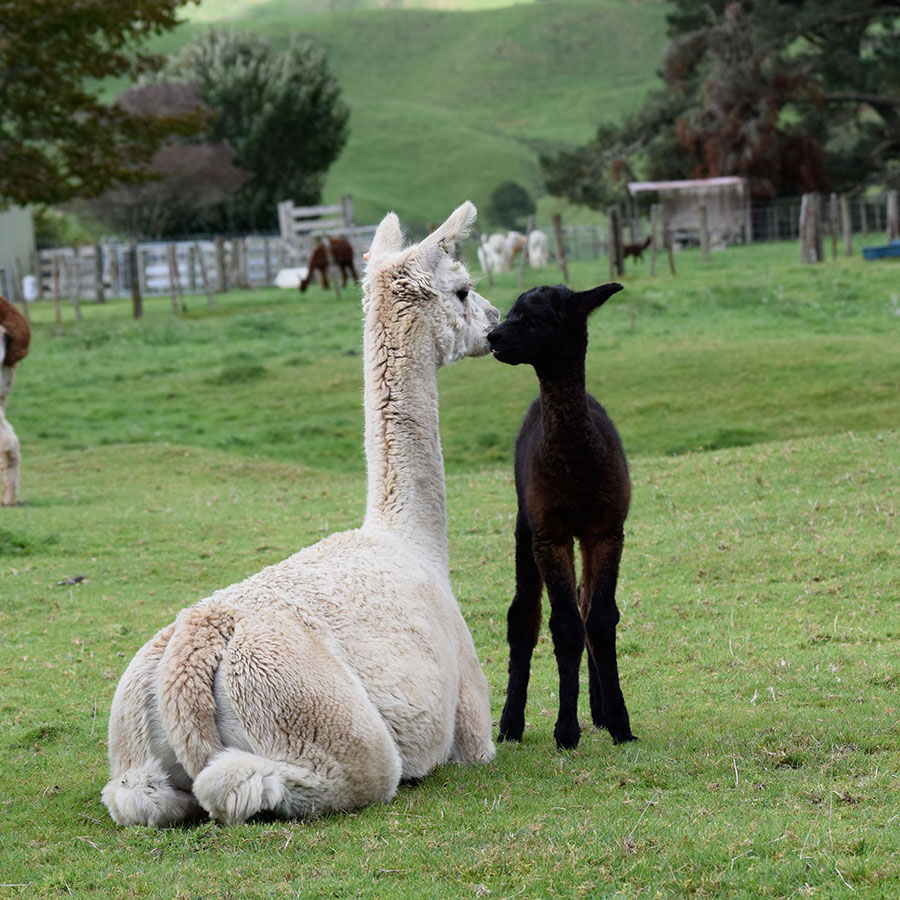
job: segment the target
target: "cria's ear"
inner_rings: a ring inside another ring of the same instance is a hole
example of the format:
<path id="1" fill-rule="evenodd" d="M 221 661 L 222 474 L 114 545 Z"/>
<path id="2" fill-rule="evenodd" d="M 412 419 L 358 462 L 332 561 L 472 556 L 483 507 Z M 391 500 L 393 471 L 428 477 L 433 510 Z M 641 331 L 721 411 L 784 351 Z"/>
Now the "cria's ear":
<path id="1" fill-rule="evenodd" d="M 614 282 L 609 283 L 581 292 L 575 294 L 575 301 L 581 305 L 586 312 L 590 312 L 603 304 L 612 295 L 623 289 L 623 285 Z"/>
<path id="2" fill-rule="evenodd" d="M 367 261 L 367 271 L 371 271 L 378 260 L 388 255 L 400 252 L 404 246 L 405 238 L 396 214 L 392 212 L 386 215 L 378 226 L 368 253 L 366 257 Z"/>
<path id="3" fill-rule="evenodd" d="M 451 214 L 446 221 L 420 243 L 417 249 L 419 253 L 424 255 L 429 267 L 432 271 L 436 269 L 444 257 L 452 255 L 454 245 L 466 237 L 477 216 L 477 209 L 473 203 L 466 201 Z"/>

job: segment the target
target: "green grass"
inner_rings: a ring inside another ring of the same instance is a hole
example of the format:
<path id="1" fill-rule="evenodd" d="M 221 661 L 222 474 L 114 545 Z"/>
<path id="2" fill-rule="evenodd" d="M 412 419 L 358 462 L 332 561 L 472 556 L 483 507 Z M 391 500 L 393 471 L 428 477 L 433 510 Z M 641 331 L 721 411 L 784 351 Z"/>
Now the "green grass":
<path id="1" fill-rule="evenodd" d="M 577 752 L 554 750 L 555 668 L 547 634 L 537 647 L 524 743 L 500 746 L 495 763 L 475 770 L 446 766 L 387 805 L 306 822 L 260 821 L 228 829 L 211 824 L 160 831 L 113 826 L 98 798 L 107 775 L 105 729 L 114 686 L 136 648 L 183 607 L 333 531 L 358 524 L 363 510 L 358 295 L 238 293 L 221 296 L 213 314 L 199 297 L 185 316 L 173 317 L 167 299 L 149 300 L 144 321 L 132 322 L 126 304 L 84 305 L 85 323 L 53 328 L 48 306 L 37 307 L 33 352 L 21 367 L 8 408 L 23 444 L 22 506 L 0 511 L 0 896 L 129 898 L 450 897 L 895 898 L 900 890 L 900 840 L 896 803 L 900 750 L 897 518 L 900 513 L 897 346 L 898 265 L 848 260 L 801 268 L 790 245 L 731 249 L 704 266 L 693 253 L 678 256 L 679 275 L 648 277 L 646 261 L 626 278 L 626 290 L 593 316 L 588 379 L 623 431 L 635 487 L 619 589 L 621 674 L 638 744 L 620 747 L 588 727 Z M 533 372 L 479 358 L 441 373 L 442 428 L 447 461 L 452 579 L 489 680 L 495 719 L 502 707 L 506 660 L 505 613 L 512 588 L 512 439 L 535 385 Z M 577 287 L 606 279 L 598 263 L 572 267 Z M 513 275 L 486 292 L 505 309 L 517 292 Z"/>
<path id="2" fill-rule="evenodd" d="M 616 121 L 638 107 L 646 92 L 657 84 L 656 70 L 665 44 L 665 4 L 657 0 L 557 0 L 551 3 L 456 3 L 461 9 L 373 8 L 367 3 L 330 4 L 320 13 L 323 4 L 271 0 L 238 6 L 246 15 L 211 23 L 208 18 L 228 6 L 201 6 L 197 11 L 204 20 L 188 23 L 155 44 L 161 51 L 170 52 L 213 23 L 258 32 L 280 47 L 297 34 L 307 34 L 329 49 L 331 63 L 351 112 L 349 143 L 325 180 L 325 202 L 334 202 L 347 193 L 354 198 L 358 222 L 376 223 L 387 210 L 395 209 L 405 221 L 424 227 L 458 202 L 460 192 L 485 209 L 495 188 L 509 179 L 518 182 L 537 199 L 545 194 L 537 160 L 540 152 L 584 142 L 593 136 L 599 121 Z M 553 212 L 563 212 L 569 222 L 586 213 L 547 196 L 538 207 L 542 222 Z"/>
<path id="3" fill-rule="evenodd" d="M 609 408 L 632 455 L 667 455 L 797 437 L 895 427 L 897 406 L 898 266 L 844 258 L 815 267 L 796 265 L 793 244 L 732 248 L 704 265 L 695 251 L 677 256 L 679 275 L 650 278 L 648 261 L 629 268 L 625 289 L 592 318 L 588 366 L 589 386 Z M 344 292 L 342 301 L 314 286 L 305 295 L 271 290 L 224 295 L 211 313 L 203 297 L 188 299 L 189 313 L 175 319 L 168 298 L 148 299 L 146 318 L 135 328 L 124 301 L 84 306 L 85 324 L 76 326 L 67 308 L 63 330 L 55 330 L 49 304 L 36 309 L 36 336 L 30 361 L 19 373 L 10 413 L 24 441 L 58 449 L 78 449 L 107 444 L 162 441 L 288 461 L 339 471 L 362 471 L 359 290 Z M 494 366 L 479 358 L 441 372 L 445 453 L 450 470 L 476 469 L 506 461 L 523 411 L 537 391 L 531 369 Z M 609 279 L 604 260 L 572 264 L 573 286 L 585 288 Z M 492 291 L 485 280 L 480 289 L 504 311 L 518 294 L 518 275 L 505 274 Z M 550 267 L 527 278 L 554 282 L 561 274 Z M 472 395 L 473 378 L 481 382 L 477 398 Z"/>

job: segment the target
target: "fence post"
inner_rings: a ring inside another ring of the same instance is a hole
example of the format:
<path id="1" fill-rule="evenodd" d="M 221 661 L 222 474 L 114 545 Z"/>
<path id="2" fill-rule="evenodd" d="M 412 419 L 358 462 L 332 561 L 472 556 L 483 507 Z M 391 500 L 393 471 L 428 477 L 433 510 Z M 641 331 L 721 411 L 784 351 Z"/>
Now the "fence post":
<path id="1" fill-rule="evenodd" d="M 698 208 L 699 218 L 701 256 L 703 262 L 708 262 L 710 257 L 710 243 L 708 226 L 707 209 L 706 204 L 700 204 Z"/>
<path id="2" fill-rule="evenodd" d="M 610 279 L 624 275 L 624 263 L 622 253 L 622 243 L 618 209 L 615 205 L 608 208 L 608 246 Z"/>
<path id="3" fill-rule="evenodd" d="M 838 225 L 838 214 L 837 210 L 838 202 L 836 193 L 832 192 L 829 198 L 829 217 L 831 237 L 832 253 L 832 261 L 836 261 L 837 257 Z"/>
<path id="4" fill-rule="evenodd" d="M 264 262 L 265 280 L 267 286 L 272 284 L 273 277 L 270 254 L 270 240 L 268 236 L 263 237 Z"/>
<path id="5" fill-rule="evenodd" d="M 127 259 L 132 296 L 133 308 L 133 317 L 138 320 L 142 315 L 142 299 L 139 272 L 138 253 L 136 241 L 132 241 L 127 252 Z"/>
<path id="6" fill-rule="evenodd" d="M 557 259 L 563 274 L 564 282 L 568 283 L 569 279 L 569 275 L 567 262 L 562 235 L 562 228 L 561 215 L 557 213 L 552 216 L 557 252 Z"/>
<path id="7" fill-rule="evenodd" d="M 227 289 L 227 276 L 225 260 L 225 253 L 224 238 L 220 235 L 215 236 L 215 255 L 218 285 L 217 290 L 224 293 Z"/>
<path id="8" fill-rule="evenodd" d="M 146 293 L 149 292 L 148 273 L 148 266 L 149 250 L 145 248 L 138 250 L 138 274 L 139 282 L 142 292 Z"/>
<path id="9" fill-rule="evenodd" d="M 841 226 L 845 255 L 852 256 L 852 223 L 849 196 L 843 193 L 840 197 L 840 210 Z"/>
<path id="10" fill-rule="evenodd" d="M 198 242 L 195 241 L 193 247 L 194 253 L 200 269 L 201 281 L 204 292 L 207 297 L 210 309 L 215 309 L 214 296 L 210 286 L 203 253 Z"/>
<path id="11" fill-rule="evenodd" d="M 119 296 L 120 278 L 118 253 L 112 248 L 110 256 L 110 273 L 111 291 L 113 292 L 113 296 Z"/>
<path id="12" fill-rule="evenodd" d="M 54 316 L 55 324 L 59 326 L 62 324 L 60 302 L 60 258 L 58 254 L 54 253 L 52 259 L 52 285 L 54 308 Z"/>
<path id="13" fill-rule="evenodd" d="M 27 321 L 30 322 L 29 304 L 25 295 L 24 284 L 24 277 L 22 264 L 20 258 L 16 257 L 15 262 L 15 266 L 18 289 L 23 313 Z"/>
<path id="14" fill-rule="evenodd" d="M 656 271 L 657 237 L 658 226 L 659 204 L 655 203 L 651 205 L 650 218 L 650 235 L 651 239 L 650 248 L 650 275 L 655 277 Z"/>
<path id="15" fill-rule="evenodd" d="M 351 196 L 343 196 L 340 201 L 341 211 L 341 215 L 345 228 L 350 228 L 355 226 L 354 209 L 353 201 Z"/>
<path id="16" fill-rule="evenodd" d="M 172 308 L 173 313 L 177 315 L 179 311 L 178 305 L 179 299 L 179 278 L 175 244 L 169 241 L 166 245 L 166 254 L 169 277 Z"/>
<path id="17" fill-rule="evenodd" d="M 83 320 L 79 302 L 80 298 L 80 284 L 81 278 L 80 253 L 80 249 L 77 245 L 74 249 L 74 253 L 71 265 L 71 270 L 73 277 L 69 278 L 70 284 L 71 296 L 70 297 L 76 317 L 77 321 L 81 322 Z"/>
<path id="18" fill-rule="evenodd" d="M 821 222 L 821 199 L 819 193 L 811 193 L 802 195 L 799 222 L 800 263 L 813 263 L 823 261 L 824 255 L 822 245 Z"/>
<path id="19" fill-rule="evenodd" d="M 886 214 L 886 224 L 887 240 L 892 241 L 900 239 L 900 193 L 896 190 L 892 190 L 887 193 Z"/>
<path id="20" fill-rule="evenodd" d="M 663 226 L 664 240 L 667 252 L 670 271 L 671 275 L 675 276 L 676 274 L 672 237 L 671 231 L 668 226 L 668 223 L 664 221 Z"/>
<path id="21" fill-rule="evenodd" d="M 95 291 L 95 302 L 101 304 L 105 302 L 105 296 L 103 279 L 104 263 L 103 244 L 97 243 L 94 249 L 94 269 Z"/>

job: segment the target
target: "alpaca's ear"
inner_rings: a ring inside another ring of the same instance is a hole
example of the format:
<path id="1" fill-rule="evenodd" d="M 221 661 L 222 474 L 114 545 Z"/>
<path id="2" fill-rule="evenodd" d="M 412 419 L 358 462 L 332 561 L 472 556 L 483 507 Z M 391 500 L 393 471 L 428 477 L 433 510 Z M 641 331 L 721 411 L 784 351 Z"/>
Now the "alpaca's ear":
<path id="1" fill-rule="evenodd" d="M 388 255 L 400 252 L 404 246 L 405 238 L 396 214 L 392 212 L 386 215 L 378 226 L 368 253 L 366 257 L 367 261 L 367 271 L 371 271 L 375 263 L 381 258 Z"/>
<path id="2" fill-rule="evenodd" d="M 602 285 L 586 291 L 580 292 L 575 294 L 576 301 L 583 306 L 588 313 L 602 305 L 609 297 L 623 289 L 623 285 L 614 282 Z"/>
<path id="3" fill-rule="evenodd" d="M 466 201 L 453 212 L 444 223 L 418 245 L 417 251 L 424 255 L 431 270 L 435 270 L 445 256 L 452 254 L 454 245 L 467 236 L 477 216 L 477 209 L 473 203 Z"/>

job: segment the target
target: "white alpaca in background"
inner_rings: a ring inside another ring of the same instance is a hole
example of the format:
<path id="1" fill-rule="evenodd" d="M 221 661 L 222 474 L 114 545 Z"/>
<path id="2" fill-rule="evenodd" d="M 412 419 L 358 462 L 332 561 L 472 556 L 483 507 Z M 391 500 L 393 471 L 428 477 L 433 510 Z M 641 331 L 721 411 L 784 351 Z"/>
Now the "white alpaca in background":
<path id="1" fill-rule="evenodd" d="M 392 799 L 400 779 L 422 777 L 443 761 L 484 762 L 494 758 L 487 684 L 449 582 L 444 471 L 439 432 L 437 370 L 443 365 L 488 351 L 486 335 L 499 321 L 498 311 L 472 289 L 469 274 L 449 251 L 476 219 L 475 207 L 467 202 L 422 243 L 406 249 L 396 215 L 387 215 L 375 234 L 364 278 L 365 434 L 368 479 L 366 516 L 360 529 L 336 534 L 188 608 L 140 650 L 118 683 L 108 727 L 111 776 L 102 797 L 116 823 L 158 825 L 178 822 L 201 808 L 224 823 L 242 822 L 262 810 L 290 818 Z"/>
<path id="2" fill-rule="evenodd" d="M 482 233 L 480 236 L 477 254 L 480 266 L 485 273 L 495 274 L 508 271 L 510 267 L 506 249 L 506 236 L 498 232 L 488 237 Z"/>
<path id="3" fill-rule="evenodd" d="M 512 269 L 516 266 L 516 258 L 519 253 L 523 251 L 526 245 L 526 237 L 518 231 L 510 230 L 505 237 L 505 253 L 509 268 Z"/>
<path id="4" fill-rule="evenodd" d="M 527 240 L 527 252 L 529 265 L 533 268 L 542 268 L 549 264 L 549 253 L 547 237 L 542 231 L 535 229 L 529 232 Z"/>

